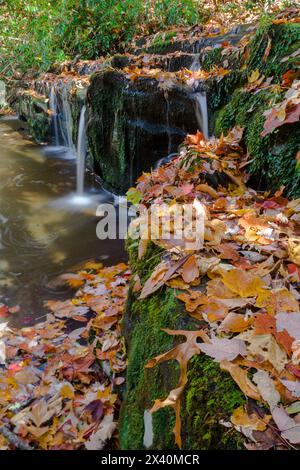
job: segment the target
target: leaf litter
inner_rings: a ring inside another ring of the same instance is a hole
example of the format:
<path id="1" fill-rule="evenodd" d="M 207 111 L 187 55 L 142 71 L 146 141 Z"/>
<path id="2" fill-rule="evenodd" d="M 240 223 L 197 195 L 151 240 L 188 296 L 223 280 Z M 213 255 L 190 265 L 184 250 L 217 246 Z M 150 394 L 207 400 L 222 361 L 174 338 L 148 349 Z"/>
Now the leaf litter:
<path id="1" fill-rule="evenodd" d="M 91 450 L 102 449 L 115 432 L 120 404 L 119 387 L 125 382 L 124 373 L 126 366 L 125 349 L 120 328 L 120 320 L 122 319 L 130 274 L 127 265 L 121 263 L 115 266 L 103 268 L 101 264 L 88 262 L 78 274 L 68 276 L 60 282 L 67 281 L 71 286 L 73 279 L 79 280 L 80 287 L 72 299 L 61 301 L 49 301 L 45 303 L 49 311 L 46 320 L 33 326 L 19 329 L 8 327 L 7 323 L 1 324 L 0 335 L 0 344 L 4 345 L 2 365 L 0 372 L 0 421 L 1 449 L 12 449 L 27 446 L 34 449 L 51 450 L 75 450 L 86 449 Z M 14 439 L 4 437 L 13 435 Z"/>

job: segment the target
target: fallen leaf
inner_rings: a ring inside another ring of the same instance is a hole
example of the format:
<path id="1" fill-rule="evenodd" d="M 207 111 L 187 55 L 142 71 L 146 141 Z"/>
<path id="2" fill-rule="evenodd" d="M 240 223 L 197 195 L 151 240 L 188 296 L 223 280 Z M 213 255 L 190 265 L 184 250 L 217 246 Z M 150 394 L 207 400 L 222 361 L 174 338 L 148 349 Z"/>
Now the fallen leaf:
<path id="1" fill-rule="evenodd" d="M 201 343 L 199 347 L 201 351 L 213 358 L 218 362 L 226 360 L 230 361 L 235 359 L 238 355 L 242 355 L 242 356 L 246 355 L 246 349 L 244 341 L 237 339 L 229 339 L 223 338 L 225 339 L 212 338 L 211 343 L 207 344 Z"/>
<path id="2" fill-rule="evenodd" d="M 264 401 L 267 402 L 271 410 L 279 403 L 280 399 L 280 393 L 276 390 L 274 381 L 271 378 L 268 372 L 264 370 L 258 370 L 253 376 L 253 380 L 256 384 L 259 391 Z"/>
<path id="3" fill-rule="evenodd" d="M 147 368 L 151 368 L 160 363 L 170 360 L 177 360 L 180 366 L 180 376 L 179 381 L 175 389 L 171 390 L 167 398 L 163 400 L 157 399 L 149 412 L 154 412 L 169 405 L 174 408 L 176 416 L 175 426 L 173 432 L 174 432 L 176 444 L 181 448 L 182 443 L 181 436 L 181 422 L 180 413 L 182 393 L 187 382 L 187 366 L 190 359 L 195 355 L 200 354 L 199 344 L 196 342 L 199 337 L 205 341 L 209 341 L 203 330 L 195 331 L 173 330 L 163 329 L 167 334 L 174 335 L 182 335 L 186 337 L 186 342 L 179 344 L 169 351 L 158 356 L 147 363 L 145 367 Z"/>
<path id="4" fill-rule="evenodd" d="M 238 365 L 228 361 L 221 361 L 220 366 L 222 370 L 229 372 L 234 381 L 235 381 L 243 393 L 247 396 L 255 400 L 261 400 L 261 397 L 257 388 L 249 379 L 247 370 L 243 369 Z"/>

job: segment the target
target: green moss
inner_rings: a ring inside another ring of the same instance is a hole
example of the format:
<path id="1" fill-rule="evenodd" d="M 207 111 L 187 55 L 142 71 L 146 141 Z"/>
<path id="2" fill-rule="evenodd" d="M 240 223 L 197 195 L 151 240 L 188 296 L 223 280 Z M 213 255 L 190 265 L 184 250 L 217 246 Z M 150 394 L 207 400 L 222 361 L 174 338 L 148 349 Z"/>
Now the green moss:
<path id="1" fill-rule="evenodd" d="M 227 54 L 225 58 L 222 54 L 223 48 L 221 47 L 216 47 L 206 53 L 203 59 L 202 65 L 202 69 L 206 71 L 210 71 L 214 67 L 220 67 L 224 66 L 224 61 L 227 60 L 228 64 L 228 69 L 232 70 L 240 68 L 242 58 L 240 55 L 239 51 L 234 51 L 229 54 Z"/>
<path id="2" fill-rule="evenodd" d="M 124 190 L 128 187 L 128 177 L 129 169 L 126 164 L 125 147 L 125 143 L 127 140 L 124 135 L 125 131 L 125 121 L 123 109 L 123 93 L 122 85 L 113 87 L 105 85 L 111 81 L 114 72 L 107 72 L 94 75 L 89 91 L 91 104 L 90 109 L 90 117 L 88 127 L 89 147 L 97 169 L 108 187 L 113 189 Z"/>
<path id="3" fill-rule="evenodd" d="M 130 332 L 128 340 L 129 346 L 128 350 L 127 393 L 121 417 L 120 427 L 121 447 L 125 449 L 138 449 L 143 447 L 143 440 L 144 430 L 143 417 L 144 411 L 151 408 L 155 399 L 167 396 L 168 392 L 176 385 L 178 378 L 178 365 L 174 364 L 166 364 L 150 369 L 145 369 L 146 363 L 152 358 L 172 348 L 173 344 L 173 337 L 163 332 L 160 328 L 175 328 L 181 311 L 179 303 L 175 298 L 173 292 L 169 290 L 153 296 L 148 299 L 141 301 L 134 299 L 131 306 L 130 319 L 125 320 L 129 323 L 126 329 L 134 323 L 134 329 Z M 174 440 L 171 431 L 174 425 L 174 417 L 171 409 L 157 411 L 153 417 L 153 427 L 155 439 L 153 447 L 157 449 L 174 448 Z"/>
<path id="4" fill-rule="evenodd" d="M 246 64 L 249 71 L 257 69 L 266 76 L 273 76 L 274 81 L 280 82 L 285 71 L 292 69 L 293 70 L 297 70 L 299 63 L 298 59 L 291 57 L 282 63 L 282 59 L 289 56 L 300 47 L 300 24 L 294 23 L 287 23 L 285 24 L 267 24 L 258 29 L 257 33 L 249 45 L 249 57 Z M 269 42 L 271 46 L 268 57 L 264 60 L 264 55 Z"/>
<path id="5" fill-rule="evenodd" d="M 14 108 L 21 118 L 26 120 L 30 131 L 34 139 L 38 142 L 45 142 L 49 137 L 50 132 L 51 120 L 48 114 L 48 106 L 45 98 L 38 98 L 34 96 L 24 94 L 20 96 L 14 104 Z"/>
<path id="6" fill-rule="evenodd" d="M 214 66 L 219 66 L 219 65 L 222 61 L 222 47 L 218 47 L 211 50 L 205 54 L 202 65 L 203 70 L 208 71 Z"/>
<path id="7" fill-rule="evenodd" d="M 188 384 L 186 389 L 185 398 L 183 405 L 183 426 L 186 431 L 184 443 L 186 448 L 193 450 L 202 449 L 238 449 L 243 448 L 243 440 L 242 436 L 232 429 L 225 428 L 220 422 L 220 420 L 228 421 L 233 411 L 239 406 L 245 403 L 245 398 L 243 394 L 227 373 L 220 371 L 219 363 L 214 363 L 211 359 L 203 355 L 193 357 L 190 363 L 188 377 Z"/>
<path id="8" fill-rule="evenodd" d="M 164 49 L 171 44 L 172 38 L 173 38 L 177 35 L 177 31 L 167 31 L 167 32 L 156 35 L 150 47 L 147 51 L 155 53 L 163 52 Z"/>
<path id="9" fill-rule="evenodd" d="M 230 101 L 232 95 L 234 90 L 239 87 L 244 83 L 245 79 L 245 72 L 238 70 L 232 70 L 229 74 L 224 76 L 222 80 L 214 79 L 210 80 L 209 89 L 208 104 L 210 109 L 213 113 L 221 107 Z"/>
<path id="10" fill-rule="evenodd" d="M 216 134 L 225 133 L 231 128 L 237 125 L 244 127 L 244 136 L 243 141 L 247 149 L 249 155 L 253 160 L 248 169 L 253 178 L 249 182 L 260 189 L 268 188 L 276 190 L 283 185 L 286 187 L 286 193 L 290 196 L 299 197 L 300 191 L 300 184 L 299 174 L 296 170 L 296 155 L 300 145 L 299 123 L 285 125 L 265 137 L 261 137 L 261 133 L 263 129 L 265 120 L 263 113 L 272 106 L 281 101 L 283 97 L 283 92 L 271 93 L 267 91 L 261 91 L 257 94 L 253 94 L 244 90 L 237 89 L 233 94 L 229 103 L 218 112 L 216 116 L 215 127 Z"/>

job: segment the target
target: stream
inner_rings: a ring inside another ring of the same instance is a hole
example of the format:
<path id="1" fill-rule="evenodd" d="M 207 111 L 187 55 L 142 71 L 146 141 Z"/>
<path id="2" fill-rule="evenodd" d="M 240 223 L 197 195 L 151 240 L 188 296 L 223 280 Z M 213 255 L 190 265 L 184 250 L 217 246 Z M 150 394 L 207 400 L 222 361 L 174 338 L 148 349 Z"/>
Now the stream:
<path id="1" fill-rule="evenodd" d="M 84 181 L 84 195 L 82 195 L 83 184 L 78 188 L 79 177 L 75 159 L 66 158 L 53 148 L 49 151 L 42 146 L 38 146 L 30 140 L 24 129 L 24 123 L 13 117 L 6 117 L 0 119 L 0 302 L 10 307 L 19 306 L 18 312 L 11 314 L 11 324 L 18 326 L 29 325 L 41 319 L 47 312 L 43 305 L 44 301 L 50 299 L 64 299 L 70 294 L 69 287 L 58 285 L 52 281 L 60 274 L 73 271 L 89 259 L 96 259 L 102 261 L 108 266 L 126 259 L 123 240 L 99 240 L 96 235 L 96 226 L 99 220 L 96 216 L 96 208 L 99 203 L 113 203 L 114 197 L 102 189 L 92 173 L 86 171 L 82 177 Z"/>

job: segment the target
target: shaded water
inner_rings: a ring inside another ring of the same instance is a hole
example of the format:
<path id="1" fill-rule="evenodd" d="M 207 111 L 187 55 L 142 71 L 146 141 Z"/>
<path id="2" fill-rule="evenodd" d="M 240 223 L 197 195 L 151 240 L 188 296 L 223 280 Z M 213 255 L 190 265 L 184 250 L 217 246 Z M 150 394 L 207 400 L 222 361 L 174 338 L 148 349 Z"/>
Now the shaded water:
<path id="1" fill-rule="evenodd" d="M 109 265 L 125 259 L 123 241 L 115 240 L 100 241 L 96 236 L 96 226 L 99 220 L 95 215 L 98 202 L 112 202 L 113 198 L 101 189 L 90 173 L 86 173 L 85 186 L 85 196 L 89 203 L 83 206 L 76 205 L 76 161 L 57 158 L 44 153 L 42 148 L 27 140 L 24 133 L 17 130 L 22 125 L 17 119 L 0 119 L 0 302 L 11 306 L 20 305 L 20 311 L 14 315 L 14 323 L 25 324 L 32 322 L 44 314 L 43 300 L 53 298 L 64 298 L 68 293 L 66 287 L 53 288 L 50 281 L 60 273 L 70 272 L 87 259 L 97 258 Z"/>

